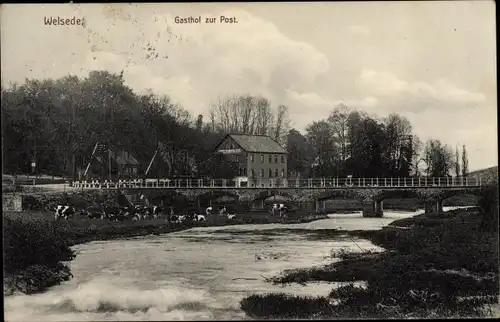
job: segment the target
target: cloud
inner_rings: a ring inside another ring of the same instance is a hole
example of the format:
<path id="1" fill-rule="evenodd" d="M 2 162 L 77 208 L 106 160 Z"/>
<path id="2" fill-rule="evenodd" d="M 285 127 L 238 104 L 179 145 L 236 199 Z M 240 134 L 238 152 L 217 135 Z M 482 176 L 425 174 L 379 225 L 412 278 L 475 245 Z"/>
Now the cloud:
<path id="1" fill-rule="evenodd" d="M 359 108 L 374 107 L 378 104 L 378 100 L 375 98 L 370 96 L 363 99 L 348 99 L 346 100 L 332 99 L 325 97 L 313 92 L 299 93 L 299 92 L 287 89 L 286 91 L 289 98 L 302 104 L 311 108 L 323 108 L 332 109 L 336 106 L 340 104 L 344 104 L 351 107 L 355 108 Z"/>
<path id="2" fill-rule="evenodd" d="M 480 104 L 486 102 L 486 97 L 483 93 L 473 92 L 458 88 L 445 79 L 441 79 L 433 83 L 421 82 L 410 82 L 399 79 L 395 74 L 387 71 L 383 71 L 363 70 L 360 75 L 358 81 L 360 87 L 374 95 L 398 97 L 409 101 L 416 100 L 423 102 L 428 102 L 433 100 L 450 105 L 458 104 L 459 105 Z"/>
<path id="3" fill-rule="evenodd" d="M 368 36 L 370 34 L 370 30 L 366 27 L 361 25 L 353 25 L 348 27 L 348 31 L 353 34 L 356 35 Z"/>
<path id="4" fill-rule="evenodd" d="M 14 20 L 9 22 L 10 30 L 16 29 L 17 35 L 9 37 L 13 42 L 17 39 L 36 39 L 33 43 L 23 41 L 22 46 L 5 46 L 8 50 L 2 50 L 2 65 L 10 67 L 2 70 L 2 76 L 22 82 L 24 76 L 41 77 L 61 77 L 69 72 L 83 76 L 92 70 L 101 69 L 117 72 L 124 70 L 125 83 L 136 90 L 153 89 L 159 94 L 166 94 L 193 113 L 204 113 L 209 104 L 221 96 L 244 93 L 267 96 L 274 104 L 282 104 L 286 98 L 285 89 L 306 87 L 312 84 L 316 78 L 329 70 L 330 64 L 325 55 L 313 46 L 305 42 L 292 39 L 280 31 L 274 24 L 240 9 L 206 12 L 201 17 L 235 16 L 238 20 L 238 24 L 178 24 L 174 22 L 175 15 L 162 13 L 151 14 L 150 10 L 140 11 L 137 7 L 124 5 L 111 11 L 105 6 L 88 6 L 79 6 L 78 13 L 86 18 L 86 28 L 34 28 L 32 23 L 20 29 Z M 31 17 L 27 18 L 27 10 L 23 9 L 26 19 L 43 21 L 43 17 L 50 14 L 45 8 L 30 12 Z M 40 55 L 27 72 L 25 55 L 38 51 Z M 37 40 L 45 37 L 46 44 Z M 50 15 L 58 14 L 51 10 Z"/>
<path id="5" fill-rule="evenodd" d="M 85 70 L 91 70 L 99 67 L 115 71 L 121 68 L 125 69 L 125 81 L 136 89 L 151 88 L 162 94 L 167 94 L 193 112 L 201 114 L 210 102 L 221 96 L 237 93 L 247 93 L 266 96 L 278 104 L 283 103 L 281 94 L 284 89 L 299 87 L 309 84 L 318 76 L 329 70 L 329 63 L 325 56 L 312 46 L 306 43 L 292 40 L 279 31 L 274 25 L 250 14 L 242 9 L 203 15 L 206 16 L 235 16 L 240 23 L 233 25 L 221 25 L 173 24 L 174 15 L 161 15 L 154 17 L 152 25 L 128 30 L 128 41 L 114 42 L 112 46 L 102 41 L 95 45 L 117 56 L 98 65 L 93 61 L 85 60 L 79 68 Z M 141 29 L 147 29 L 149 38 L 140 41 L 142 34 Z M 116 25 L 121 24 L 128 25 L 130 21 L 117 21 Z M 94 30 L 102 38 L 105 30 Z M 158 59 L 145 59 L 148 53 Z M 112 39 L 116 35 L 110 34 L 105 39 Z M 127 70 L 136 70 L 130 76 Z M 101 51 L 100 55 L 104 57 L 106 53 Z M 137 48 L 129 48 L 135 43 Z M 152 50 L 143 50 L 148 47 Z"/>

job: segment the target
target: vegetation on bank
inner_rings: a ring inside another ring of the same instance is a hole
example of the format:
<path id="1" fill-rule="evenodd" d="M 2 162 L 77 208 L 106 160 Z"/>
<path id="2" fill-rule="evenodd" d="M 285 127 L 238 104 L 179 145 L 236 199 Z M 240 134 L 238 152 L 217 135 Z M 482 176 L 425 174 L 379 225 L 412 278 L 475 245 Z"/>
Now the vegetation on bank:
<path id="1" fill-rule="evenodd" d="M 498 273 L 498 185 L 484 187 L 479 208 L 449 212 L 440 218 L 434 218 L 423 215 L 393 222 L 391 226 L 378 231 L 356 231 L 355 236 L 367 239 L 388 250 L 382 253 L 336 254 L 341 260 L 325 266 L 287 271 L 280 276 L 272 278 L 270 282 L 279 284 L 327 281 L 347 282 L 366 281 L 366 287 L 356 286 L 352 283 L 333 290 L 328 297 L 296 297 L 283 294 L 253 295 L 242 300 L 241 307 L 250 317 L 267 318 L 358 318 L 458 317 L 481 316 L 488 314 L 484 305 L 498 303 L 499 286 Z M 407 227 L 411 229 L 403 229 L 394 227 Z"/>
<path id="2" fill-rule="evenodd" d="M 37 291 L 41 291 L 48 287 L 55 285 L 72 277 L 68 266 L 63 263 L 72 260 L 75 256 L 63 234 L 57 228 L 53 223 L 37 218 L 26 220 L 9 216 L 4 213 L 3 223 L 4 249 L 4 295 L 12 294 L 16 290 L 29 294 Z"/>
<path id="3" fill-rule="evenodd" d="M 285 220 L 276 215 L 272 217 L 262 213 L 250 213 L 239 215 L 234 219 L 230 220 L 223 216 L 217 216 L 209 217 L 206 222 L 194 223 L 187 222 L 182 224 L 167 223 L 164 218 L 138 221 L 111 222 L 107 220 L 76 218 L 66 221 L 54 221 L 52 212 L 34 210 L 23 212 L 4 212 L 4 262 L 5 266 L 4 289 L 4 295 L 12 295 L 17 291 L 27 294 L 36 293 L 70 279 L 72 275 L 66 262 L 72 260 L 75 255 L 70 246 L 92 241 L 116 239 L 150 235 L 158 235 L 190 228 L 194 226 L 219 226 L 245 224 L 294 223 L 308 222 L 325 218 L 324 215 L 309 215 L 297 213 Z"/>

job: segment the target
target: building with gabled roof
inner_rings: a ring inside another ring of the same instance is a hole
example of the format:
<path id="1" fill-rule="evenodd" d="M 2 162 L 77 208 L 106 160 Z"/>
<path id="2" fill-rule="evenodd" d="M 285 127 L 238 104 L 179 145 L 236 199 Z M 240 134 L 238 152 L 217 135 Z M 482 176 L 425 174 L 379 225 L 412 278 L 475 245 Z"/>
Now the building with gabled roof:
<path id="1" fill-rule="evenodd" d="M 134 177 L 138 175 L 138 169 L 140 164 L 133 154 L 123 149 L 119 149 L 118 151 L 110 150 L 111 164 L 112 169 L 111 169 L 113 176 L 118 176 L 119 178 L 123 178 Z M 96 155 L 96 159 L 100 165 L 99 168 L 107 164 L 108 160 L 108 153 L 103 153 Z M 108 173 L 108 169 L 104 167 L 100 171 L 102 176 L 107 177 Z"/>
<path id="2" fill-rule="evenodd" d="M 287 177 L 287 157 L 288 153 L 277 141 L 266 135 L 234 134 L 228 134 L 214 147 L 215 153 L 223 153 L 228 160 L 236 163 L 239 170 L 238 181 L 248 181 L 250 186 L 264 186 L 260 179 L 274 179 L 278 182 Z M 262 180 L 267 185 L 270 180 Z"/>

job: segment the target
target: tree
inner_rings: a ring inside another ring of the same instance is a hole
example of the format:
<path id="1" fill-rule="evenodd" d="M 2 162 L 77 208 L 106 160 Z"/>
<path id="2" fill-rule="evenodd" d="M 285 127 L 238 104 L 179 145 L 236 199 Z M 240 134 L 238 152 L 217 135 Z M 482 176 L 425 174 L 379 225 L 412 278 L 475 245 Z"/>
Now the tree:
<path id="1" fill-rule="evenodd" d="M 275 109 L 272 108 L 269 100 L 263 97 L 243 95 L 237 96 L 229 96 L 224 98 L 220 98 L 216 103 L 211 105 L 209 113 L 213 132 L 217 129 L 225 133 L 242 133 L 260 135 L 269 135 L 282 144 L 286 144 L 286 136 L 288 132 L 289 126 L 288 108 L 284 105 L 280 105 Z"/>
<path id="2" fill-rule="evenodd" d="M 349 174 L 361 177 L 379 177 L 384 175 L 383 153 L 384 141 L 384 134 L 383 125 L 370 117 L 359 114 L 352 114 L 349 121 L 350 143 L 350 156 L 346 164 L 346 169 Z"/>
<path id="3" fill-rule="evenodd" d="M 223 154 L 217 153 L 212 153 L 206 160 L 202 162 L 198 168 L 198 174 L 202 176 L 207 176 L 212 178 L 216 178 L 231 179 L 238 175 L 238 170 L 237 165 L 233 162 L 228 161 Z"/>
<path id="4" fill-rule="evenodd" d="M 71 174 L 73 170 L 72 164 L 76 163 L 80 168 L 85 168 L 94 146 L 98 142 L 114 150 L 123 148 L 134 155 L 145 170 L 160 142 L 168 143 L 168 151 L 164 153 L 158 162 L 169 162 L 173 171 L 192 159 L 206 140 L 212 139 L 212 135 L 197 135 L 200 131 L 192 127 L 191 115 L 180 106 L 172 104 L 168 96 L 159 97 L 150 92 L 140 95 L 136 94 L 125 85 L 121 74 L 117 75 L 103 71 L 93 71 L 85 78 L 69 76 L 54 80 L 27 80 L 21 85 L 12 84 L 8 87 L 2 87 L 2 117 L 4 136 L 4 169 L 9 172 L 30 172 L 30 162 L 36 159 L 38 171 L 53 174 Z M 175 155 L 187 155 L 189 159 L 179 157 Z"/>
<path id="5" fill-rule="evenodd" d="M 424 160 L 427 167 L 426 171 L 428 176 L 439 177 L 448 176 L 450 171 L 453 167 L 454 162 L 453 153 L 449 146 L 443 144 L 438 140 L 429 140 L 426 144 L 424 152 Z"/>
<path id="6" fill-rule="evenodd" d="M 419 137 L 415 135 L 413 136 L 412 147 L 413 152 L 412 159 L 412 168 L 411 175 L 418 177 L 420 176 L 420 164 L 422 160 L 421 156 L 422 148 L 422 143 Z"/>
<path id="7" fill-rule="evenodd" d="M 468 158 L 467 154 L 466 147 L 467 146 L 463 145 L 462 150 L 462 176 L 465 177 L 468 175 Z"/>
<path id="8" fill-rule="evenodd" d="M 411 137 L 412 137 L 412 127 L 410 122 L 405 118 L 395 113 L 391 113 L 388 117 L 384 118 L 385 132 L 385 141 L 386 145 L 384 150 L 385 154 L 385 159 L 392 175 L 397 176 L 408 176 L 411 168 L 413 152 Z"/>
<path id="9" fill-rule="evenodd" d="M 200 131 L 203 129 L 203 115 L 201 114 L 199 115 L 198 115 L 196 123 L 196 128 L 199 132 Z"/>
<path id="10" fill-rule="evenodd" d="M 336 158 L 338 154 L 336 152 L 331 128 L 328 122 L 324 120 L 320 121 L 316 121 L 309 125 L 306 130 L 306 137 L 314 152 L 315 160 L 314 164 L 310 165 L 313 167 L 313 175 L 320 176 L 328 176 L 336 171 L 335 170 Z"/>
<path id="11" fill-rule="evenodd" d="M 288 164 L 287 162 L 288 171 L 294 175 L 305 175 L 311 163 L 311 149 L 310 145 L 307 140 L 300 132 L 295 129 L 291 129 L 288 133 L 287 138 Z"/>
<path id="12" fill-rule="evenodd" d="M 283 105 L 279 105 L 276 111 L 275 123 L 272 129 L 273 131 L 273 138 L 278 142 L 283 145 L 287 142 L 287 137 L 288 131 L 290 127 L 290 122 L 288 114 L 288 108 Z"/>
<path id="13" fill-rule="evenodd" d="M 332 128 L 332 133 L 339 145 L 340 161 L 345 162 L 347 158 L 348 134 L 348 124 L 349 116 L 352 111 L 344 104 L 340 104 L 333 110 L 327 120 L 330 124 Z"/>
<path id="14" fill-rule="evenodd" d="M 455 163 L 454 161 L 455 169 L 455 173 L 457 177 L 461 175 L 460 159 L 460 155 L 459 152 L 458 147 L 456 147 L 455 156 Z"/>

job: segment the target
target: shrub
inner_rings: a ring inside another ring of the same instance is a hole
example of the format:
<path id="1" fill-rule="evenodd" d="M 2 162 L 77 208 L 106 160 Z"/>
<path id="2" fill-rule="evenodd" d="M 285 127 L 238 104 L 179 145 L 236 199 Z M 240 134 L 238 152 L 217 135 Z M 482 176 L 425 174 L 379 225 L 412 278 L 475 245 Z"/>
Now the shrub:
<path id="1" fill-rule="evenodd" d="M 498 218 L 499 203 L 498 200 L 498 184 L 499 183 L 495 182 L 481 188 L 480 197 L 478 203 L 480 209 L 483 216 L 481 227 L 482 229 L 489 228 L 497 232 L 499 223 Z"/>
<path id="2" fill-rule="evenodd" d="M 5 273 L 10 274 L 15 274 L 22 270 L 34 265 L 40 265 L 50 267 L 55 267 L 62 261 L 67 261 L 72 260 L 75 256 L 64 236 L 58 230 L 55 223 L 42 220 L 26 220 L 20 219 L 4 218 L 4 265 Z"/>
<path id="3" fill-rule="evenodd" d="M 273 293 L 266 295 L 252 295 L 242 300 L 240 303 L 242 310 L 251 316 L 256 317 L 304 318 L 322 314 L 332 310 L 328 300 L 325 298 L 320 297 L 316 298 L 312 297 L 300 297 L 277 293 Z"/>

